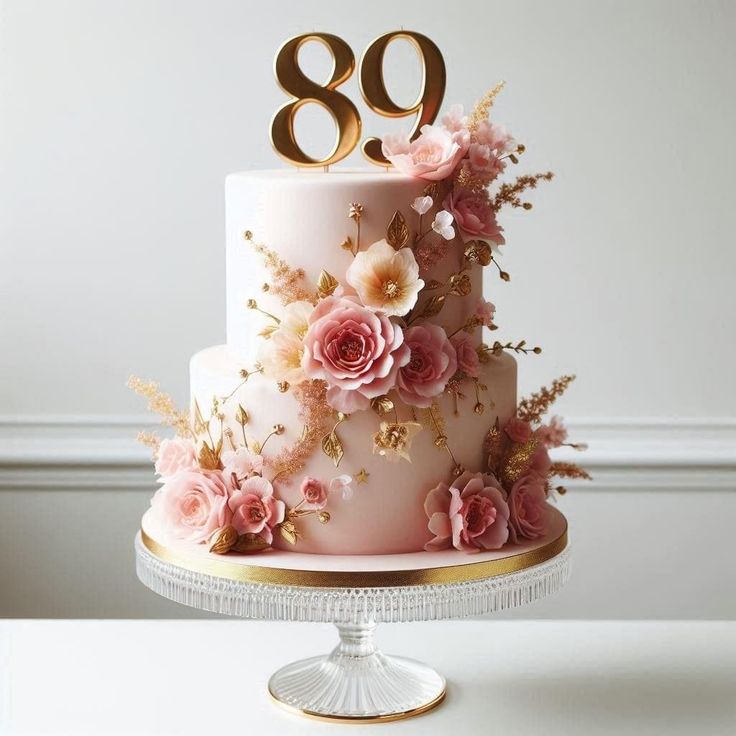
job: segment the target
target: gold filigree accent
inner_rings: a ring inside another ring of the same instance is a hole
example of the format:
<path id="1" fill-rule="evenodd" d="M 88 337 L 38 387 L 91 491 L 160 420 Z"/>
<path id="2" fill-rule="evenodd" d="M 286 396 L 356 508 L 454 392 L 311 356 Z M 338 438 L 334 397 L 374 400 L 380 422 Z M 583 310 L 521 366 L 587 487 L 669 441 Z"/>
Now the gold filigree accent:
<path id="1" fill-rule="evenodd" d="M 386 233 L 386 240 L 395 250 L 399 250 L 405 246 L 409 239 L 409 231 L 405 219 L 400 211 L 396 209 L 388 225 Z"/>

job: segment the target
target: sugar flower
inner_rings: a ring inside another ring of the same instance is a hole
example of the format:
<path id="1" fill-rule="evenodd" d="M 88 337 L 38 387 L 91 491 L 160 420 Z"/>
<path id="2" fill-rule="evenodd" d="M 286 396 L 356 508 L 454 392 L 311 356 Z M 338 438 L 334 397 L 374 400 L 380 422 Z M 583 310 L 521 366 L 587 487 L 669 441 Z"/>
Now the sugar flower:
<path id="1" fill-rule="evenodd" d="M 484 179 L 487 181 L 494 179 L 504 170 L 506 165 L 504 161 L 499 158 L 490 146 L 478 143 L 474 143 L 469 146 L 468 159 L 471 169 L 474 173 L 483 175 Z"/>
<path id="2" fill-rule="evenodd" d="M 259 344 L 258 359 L 262 366 L 264 375 L 277 381 L 285 381 L 293 385 L 297 385 L 305 379 L 301 364 L 303 353 L 303 340 L 308 328 L 308 320 L 314 306 L 306 300 L 289 303 L 284 309 L 283 316 L 277 328 L 265 339 Z"/>
<path id="3" fill-rule="evenodd" d="M 449 110 L 441 119 L 442 126 L 447 130 L 452 133 L 463 131 L 467 129 L 468 118 L 464 113 L 463 104 L 453 104 Z"/>
<path id="4" fill-rule="evenodd" d="M 457 358 L 457 368 L 468 376 L 475 378 L 480 374 L 480 359 L 476 347 L 473 343 L 473 337 L 466 332 L 460 332 L 452 337 L 450 340 L 455 350 Z"/>
<path id="5" fill-rule="evenodd" d="M 352 476 L 345 474 L 332 478 L 329 485 L 329 492 L 341 494 L 342 499 L 346 501 L 351 499 L 354 493 L 354 480 Z"/>
<path id="6" fill-rule="evenodd" d="M 333 297 L 321 300 L 310 316 L 309 328 L 304 340 L 303 371 L 310 378 L 325 380 L 328 384 L 327 401 L 334 409 L 348 413 L 370 407 L 370 399 L 383 394 L 393 388 L 399 368 L 408 362 L 410 354 L 400 327 L 392 323 L 385 314 L 366 309 L 353 297 Z"/>
<path id="7" fill-rule="evenodd" d="M 529 471 L 518 479 L 514 484 L 508 496 L 508 503 L 510 511 L 510 535 L 513 542 L 517 542 L 523 539 L 537 539 L 543 536 L 547 528 L 548 508 L 546 496 L 546 478 L 542 475 L 533 471 Z"/>
<path id="8" fill-rule="evenodd" d="M 300 489 L 304 502 L 317 509 L 323 509 L 327 502 L 327 489 L 324 483 L 317 479 L 307 476 L 301 482 Z"/>
<path id="9" fill-rule="evenodd" d="M 456 351 L 445 332 L 440 326 L 431 324 L 422 324 L 411 327 L 405 331 L 405 344 L 410 351 L 410 360 L 400 368 L 397 376 L 396 387 L 399 395 L 404 402 L 412 406 L 425 408 L 430 406 L 434 398 L 443 392 L 448 382 L 457 369 Z"/>
<path id="10" fill-rule="evenodd" d="M 480 144 L 488 147 L 499 155 L 511 152 L 517 147 L 516 142 L 503 125 L 498 124 L 485 120 L 479 124 L 474 134 L 475 141 Z"/>
<path id="11" fill-rule="evenodd" d="M 541 442 L 548 448 L 553 448 L 560 447 L 567 439 L 567 430 L 563 423 L 561 418 L 557 416 L 552 416 L 548 425 L 542 425 L 538 428 L 536 433 Z"/>
<path id="12" fill-rule="evenodd" d="M 491 475 L 465 471 L 449 485 L 442 483 L 438 484 L 426 497 L 424 507 L 428 520 L 428 528 L 434 538 L 424 546 L 427 551 L 443 550 L 451 547 L 468 552 L 501 548 L 509 538 L 509 509 L 499 482 Z"/>
<path id="13" fill-rule="evenodd" d="M 254 475 L 260 475 L 263 471 L 263 457 L 258 454 L 252 453 L 244 447 L 241 447 L 236 450 L 227 450 L 222 452 L 221 459 L 223 466 L 223 476 L 231 489 L 239 488 L 241 483 L 248 478 Z"/>
<path id="14" fill-rule="evenodd" d="M 285 519 L 285 506 L 284 502 L 275 498 L 273 494 L 273 488 L 270 482 L 262 477 L 255 476 L 246 480 L 239 489 L 232 492 L 228 504 L 232 514 L 231 522 L 239 534 L 251 533 L 259 535 L 267 544 L 271 544 L 273 540 L 272 529 Z"/>
<path id="15" fill-rule="evenodd" d="M 488 327 L 492 325 L 495 312 L 495 305 L 488 301 L 482 298 L 479 298 L 476 304 L 474 315 L 479 321 L 481 325 Z"/>
<path id="16" fill-rule="evenodd" d="M 204 542 L 218 529 L 230 523 L 231 513 L 228 503 L 228 491 L 222 474 L 218 471 L 203 471 L 181 470 L 164 482 L 151 501 L 153 515 L 161 525 L 165 534 L 173 538 L 198 543 Z"/>
<path id="17" fill-rule="evenodd" d="M 488 240 L 497 245 L 501 245 L 505 243 L 501 228 L 496 221 L 495 213 L 485 193 L 476 193 L 468 189 L 452 190 L 445 199 L 443 205 L 454 217 L 461 234 L 465 240 L 478 238 Z"/>
<path id="18" fill-rule="evenodd" d="M 384 155 L 401 173 L 431 181 L 443 180 L 450 176 L 466 152 L 469 142 L 467 131 L 460 131 L 453 133 L 442 127 L 427 125 L 421 127 L 419 138 L 411 142 L 406 133 L 384 135 L 382 149 Z"/>
<path id="19" fill-rule="evenodd" d="M 433 230 L 446 240 L 452 240 L 455 236 L 455 232 L 452 226 L 453 218 L 452 214 L 445 210 L 441 210 L 436 215 L 431 226 Z"/>
<path id="20" fill-rule="evenodd" d="M 196 449 L 191 440 L 179 438 L 162 439 L 156 454 L 155 471 L 163 480 L 174 475 L 179 471 L 194 470 L 198 468 Z"/>
<path id="21" fill-rule="evenodd" d="M 380 424 L 379 431 L 373 435 L 373 453 L 381 455 L 392 461 L 403 459 L 411 462 L 410 449 L 414 437 L 422 428 L 421 424 L 414 422 L 384 422 Z"/>
<path id="22" fill-rule="evenodd" d="M 430 210 L 433 204 L 433 199 L 429 196 L 422 196 L 424 197 L 419 197 L 414 200 L 411 206 L 419 215 L 423 215 Z"/>
<path id="23" fill-rule="evenodd" d="M 522 445 L 527 443 L 532 437 L 533 431 L 530 423 L 516 417 L 511 417 L 504 427 L 504 430 L 507 435 L 512 441 Z"/>
<path id="24" fill-rule="evenodd" d="M 383 239 L 370 246 L 367 250 L 357 253 L 347 271 L 346 277 L 348 282 L 355 290 L 365 306 L 375 310 L 379 310 L 389 316 L 400 316 L 406 314 L 416 303 L 418 293 L 425 284 L 419 277 L 419 268 L 413 253 L 410 248 L 402 248 L 397 251 Z"/>

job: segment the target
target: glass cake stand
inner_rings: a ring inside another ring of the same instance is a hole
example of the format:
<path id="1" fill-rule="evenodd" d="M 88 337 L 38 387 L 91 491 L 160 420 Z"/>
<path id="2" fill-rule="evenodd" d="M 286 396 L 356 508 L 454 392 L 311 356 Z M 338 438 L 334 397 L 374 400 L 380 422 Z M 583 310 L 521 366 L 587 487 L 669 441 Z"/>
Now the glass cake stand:
<path id="1" fill-rule="evenodd" d="M 135 542 L 138 578 L 150 589 L 173 601 L 204 610 L 250 619 L 335 623 L 340 641 L 332 653 L 287 664 L 272 675 L 267 688 L 275 702 L 299 714 L 332 721 L 379 722 L 406 718 L 426 712 L 441 703 L 447 690 L 444 678 L 428 666 L 410 659 L 385 655 L 376 648 L 373 636 L 377 623 L 413 622 L 477 616 L 530 603 L 557 591 L 568 579 L 570 554 L 565 517 L 560 516 L 555 533 L 515 554 L 484 553 L 476 555 L 428 553 L 374 557 L 333 557 L 286 552 L 248 556 L 232 563 L 230 557 L 163 546 L 143 528 Z"/>

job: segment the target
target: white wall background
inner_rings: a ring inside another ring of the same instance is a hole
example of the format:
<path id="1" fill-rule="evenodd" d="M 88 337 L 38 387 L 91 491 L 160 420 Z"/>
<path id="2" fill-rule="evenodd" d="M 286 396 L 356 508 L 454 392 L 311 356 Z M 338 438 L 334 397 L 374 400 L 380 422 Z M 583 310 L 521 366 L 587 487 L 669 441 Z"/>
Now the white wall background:
<path id="1" fill-rule="evenodd" d="M 180 611 L 135 584 L 129 543 L 148 496 L 145 454 L 127 441 L 141 407 L 123 386 L 129 372 L 159 379 L 183 403 L 187 394 L 187 360 L 194 351 L 224 339 L 224 176 L 235 169 L 281 166 L 267 142 L 268 120 L 284 98 L 271 77 L 274 51 L 285 38 L 316 28 L 345 37 L 357 54 L 378 34 L 403 26 L 429 34 L 443 50 L 449 71 L 446 101 L 471 103 L 500 78 L 509 82 L 494 113 L 528 146 L 521 170 L 555 169 L 557 179 L 534 196 L 535 210 L 506 217 L 508 286 L 493 278 L 487 283 L 504 335 L 544 345 L 545 355 L 521 361 L 521 389 L 528 392 L 561 372 L 577 371 L 580 380 L 558 408 L 593 439 L 589 458 L 599 482 L 565 498 L 580 551 L 578 577 L 560 598 L 530 610 L 530 615 L 581 616 L 733 617 L 736 613 L 736 576 L 728 562 L 736 502 L 736 393 L 732 389 L 736 352 L 733 326 L 736 210 L 733 206 L 736 112 L 733 93 L 735 7 L 729 2 L 463 2 L 290 3 L 279 6 L 240 2 L 124 2 L 0 0 L 0 571 L 0 616 L 177 615 Z M 415 63 L 397 47 L 386 72 L 390 86 L 406 101 L 418 77 Z M 307 115 L 300 128 L 315 151 L 331 134 L 322 115 Z M 366 134 L 379 134 L 392 125 L 366 112 Z M 315 56 L 308 68 L 323 71 L 325 59 Z M 344 89 L 358 102 L 353 79 Z"/>

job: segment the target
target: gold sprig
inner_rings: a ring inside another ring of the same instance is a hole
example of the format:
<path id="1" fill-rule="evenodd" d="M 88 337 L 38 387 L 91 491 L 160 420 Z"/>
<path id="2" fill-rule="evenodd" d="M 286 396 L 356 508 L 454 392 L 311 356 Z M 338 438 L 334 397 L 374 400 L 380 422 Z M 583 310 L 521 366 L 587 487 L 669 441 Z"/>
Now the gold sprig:
<path id="1" fill-rule="evenodd" d="M 175 430 L 177 435 L 183 437 L 190 437 L 194 435 L 190 423 L 188 414 L 177 409 L 171 396 L 161 391 L 158 383 L 145 381 L 134 375 L 127 380 L 127 387 L 139 395 L 148 399 L 148 410 L 159 415 L 161 424 L 171 427 Z"/>
<path id="2" fill-rule="evenodd" d="M 150 448 L 155 458 L 157 453 L 162 439 L 155 433 L 142 431 L 138 433 L 136 440 L 140 443 Z"/>
<path id="3" fill-rule="evenodd" d="M 516 343 L 510 341 L 504 344 L 498 341 L 495 341 L 492 346 L 482 345 L 481 350 L 486 353 L 490 353 L 494 355 L 499 355 L 505 351 L 512 351 L 518 354 L 542 354 L 542 348 L 538 346 L 532 347 L 526 347 L 526 340 L 521 340 Z"/>
<path id="4" fill-rule="evenodd" d="M 255 242 L 251 231 L 245 231 L 244 236 L 245 240 L 250 243 L 254 250 L 263 257 L 265 267 L 269 272 L 273 281 L 268 291 L 276 295 L 284 305 L 297 301 L 305 301 L 314 302 L 314 294 L 304 287 L 303 281 L 305 274 L 304 270 L 300 268 L 293 268 L 276 253 L 263 244 Z"/>
<path id="5" fill-rule="evenodd" d="M 539 422 L 543 416 L 560 396 L 566 391 L 569 386 L 575 379 L 575 375 L 564 375 L 554 380 L 549 388 L 543 387 L 537 392 L 528 397 L 523 398 L 519 403 L 517 409 L 517 416 L 521 419 L 528 422 Z"/>
<path id="6" fill-rule="evenodd" d="M 550 467 L 549 472 L 550 476 L 555 476 L 565 478 L 592 480 L 592 476 L 585 470 L 575 463 L 565 462 L 553 462 Z"/>
<path id="7" fill-rule="evenodd" d="M 497 96 L 505 86 L 505 82 L 501 81 L 485 94 L 476 104 L 468 120 L 468 129 L 472 134 L 476 131 L 482 122 L 488 119 L 489 112 Z"/>
<path id="8" fill-rule="evenodd" d="M 348 213 L 348 217 L 354 221 L 356 225 L 356 237 L 354 249 L 351 249 L 352 254 L 355 256 L 360 249 L 361 221 L 364 209 L 363 205 L 357 202 L 353 202 L 349 204 Z M 352 240 L 348 237 L 346 242 L 350 241 L 352 246 Z M 345 247 L 345 242 L 342 246 Z"/>
<path id="9" fill-rule="evenodd" d="M 496 194 L 491 201 L 493 210 L 497 212 L 505 205 L 509 205 L 513 207 L 521 207 L 527 210 L 532 209 L 532 204 L 521 199 L 520 194 L 529 189 L 535 189 L 539 181 L 550 181 L 554 176 L 554 172 L 549 171 L 540 173 L 532 175 L 523 175 L 516 178 L 513 182 L 503 183 Z"/>

